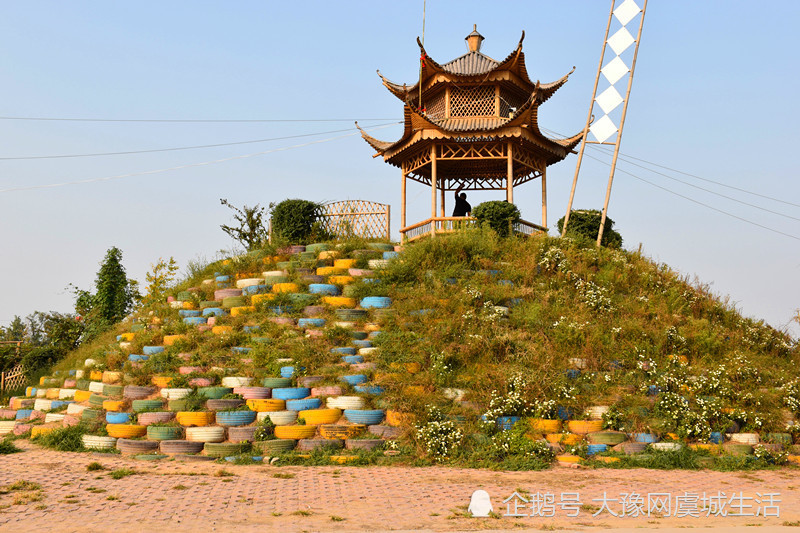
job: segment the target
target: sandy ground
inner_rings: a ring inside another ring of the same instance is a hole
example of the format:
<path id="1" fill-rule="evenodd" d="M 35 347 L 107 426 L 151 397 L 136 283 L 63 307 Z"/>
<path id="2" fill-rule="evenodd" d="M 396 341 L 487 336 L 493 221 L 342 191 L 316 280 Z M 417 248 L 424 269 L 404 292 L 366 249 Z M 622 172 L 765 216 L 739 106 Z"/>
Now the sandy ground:
<path id="1" fill-rule="evenodd" d="M 541 472 L 502 472 L 446 468 L 370 467 L 282 467 L 266 465 L 236 466 L 213 463 L 171 460 L 152 463 L 116 455 L 63 453 L 43 450 L 24 442 L 25 453 L 0 456 L 0 487 L 22 480 L 40 484 L 40 490 L 14 491 L 0 495 L 0 531 L 72 531 L 76 532 L 179 531 L 501 531 L 530 529 L 554 531 L 598 530 L 631 531 L 645 529 L 713 531 L 795 531 L 800 533 L 800 473 L 795 469 L 725 473 L 709 471 L 594 470 L 557 467 Z M 489 493 L 496 516 L 473 519 L 466 510 L 473 492 L 481 488 Z M 648 494 L 652 503 L 656 493 L 669 496 L 671 509 L 668 517 L 656 508 L 648 514 Z M 570 496 L 579 498 L 575 518 L 562 505 Z M 113 480 L 108 472 L 127 467 L 138 473 Z M 503 503 L 516 491 L 530 502 L 517 501 L 516 517 L 512 501 Z M 106 470 L 86 471 L 88 463 L 99 462 Z M 703 496 L 711 500 L 712 512 L 703 509 Z M 552 505 L 536 506 L 538 500 L 552 499 Z M 727 517 L 716 511 L 723 500 Z M 686 516 L 674 517 L 679 505 Z M 603 509 L 603 493 L 608 503 Z"/>

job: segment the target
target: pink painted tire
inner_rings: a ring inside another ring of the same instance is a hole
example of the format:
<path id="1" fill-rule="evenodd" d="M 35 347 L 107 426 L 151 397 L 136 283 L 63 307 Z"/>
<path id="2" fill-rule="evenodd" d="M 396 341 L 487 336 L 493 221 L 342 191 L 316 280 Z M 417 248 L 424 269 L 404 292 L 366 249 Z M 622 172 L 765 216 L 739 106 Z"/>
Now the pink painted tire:
<path id="1" fill-rule="evenodd" d="M 160 423 L 164 423 L 169 422 L 173 420 L 175 416 L 175 412 L 148 412 L 140 413 L 137 418 L 138 424 L 146 426 L 151 424 Z"/>

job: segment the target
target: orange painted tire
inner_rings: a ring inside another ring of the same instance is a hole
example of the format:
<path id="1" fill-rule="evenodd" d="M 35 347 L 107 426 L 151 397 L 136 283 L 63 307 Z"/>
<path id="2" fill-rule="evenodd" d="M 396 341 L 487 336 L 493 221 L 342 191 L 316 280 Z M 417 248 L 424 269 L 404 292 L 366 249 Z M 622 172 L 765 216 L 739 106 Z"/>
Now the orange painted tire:
<path id="1" fill-rule="evenodd" d="M 46 399 L 57 400 L 59 397 L 60 389 L 56 388 L 48 388 L 45 393 L 45 397 Z"/>
<path id="2" fill-rule="evenodd" d="M 145 436 L 147 432 L 147 427 L 141 425 L 119 424 L 107 424 L 106 429 L 110 437 L 121 438 L 133 438 Z"/>
<path id="3" fill-rule="evenodd" d="M 183 426 L 187 427 L 198 426 L 198 427 L 212 425 L 215 421 L 215 412 L 184 412 L 186 411 L 176 413 L 176 421 Z"/>
<path id="4" fill-rule="evenodd" d="M 156 386 L 161 388 L 168 387 L 172 383 L 173 378 L 168 376 L 153 376 L 150 381 Z"/>
<path id="5" fill-rule="evenodd" d="M 602 420 L 569 420 L 567 424 L 569 431 L 580 435 L 584 435 L 588 433 L 597 432 L 602 430 L 603 422 Z"/>
<path id="6" fill-rule="evenodd" d="M 93 394 L 91 391 L 85 390 L 87 391 L 81 390 L 76 390 L 75 393 L 74 400 L 77 402 L 83 402 L 88 401 L 89 397 Z"/>
<path id="7" fill-rule="evenodd" d="M 355 268 L 357 261 L 356 259 L 335 259 L 334 262 L 334 268 L 345 269 Z"/>
<path id="8" fill-rule="evenodd" d="M 256 311 L 255 306 L 239 306 L 235 307 L 231 307 L 230 312 L 231 316 L 239 316 L 254 312 Z"/>
<path id="9" fill-rule="evenodd" d="M 570 464 L 576 464 L 581 461 L 581 457 L 572 455 L 562 454 L 564 455 L 556 455 L 556 459 L 559 463 Z"/>
<path id="10" fill-rule="evenodd" d="M 554 443 L 558 443 L 566 445 L 573 445 L 577 444 L 583 440 L 582 436 L 578 434 L 572 433 L 552 433 L 550 434 L 546 434 L 545 437 L 548 442 Z"/>
<path id="11" fill-rule="evenodd" d="M 354 277 L 347 275 L 336 275 L 328 277 L 328 282 L 335 285 L 347 285 L 352 283 L 356 280 Z"/>
<path id="12" fill-rule="evenodd" d="M 249 399 L 246 403 L 251 410 L 258 412 L 270 412 L 283 411 L 285 408 L 285 400 L 279 399 Z"/>
<path id="13" fill-rule="evenodd" d="M 318 267 L 316 270 L 316 275 L 325 276 L 338 275 L 342 275 L 347 274 L 347 269 L 334 267 Z"/>
<path id="14" fill-rule="evenodd" d="M 325 424 L 334 424 L 341 418 L 342 412 L 339 408 L 331 408 L 329 409 L 315 409 L 303 410 L 298 413 L 298 418 L 302 418 L 306 423 L 306 425 L 315 426 Z"/>
<path id="15" fill-rule="evenodd" d="M 133 340 L 135 334 L 131 332 L 125 332 L 127 333 L 122 333 L 120 336 L 121 341 L 125 341 L 129 342 Z"/>
<path id="16" fill-rule="evenodd" d="M 295 293 L 300 291 L 299 285 L 295 283 L 277 283 L 272 286 L 272 293 Z"/>
<path id="17" fill-rule="evenodd" d="M 410 426 L 414 422 L 414 418 L 412 414 L 393 410 L 387 410 L 385 424 L 391 426 L 395 427 Z"/>
<path id="18" fill-rule="evenodd" d="M 254 306 L 258 305 L 264 302 L 268 302 L 274 299 L 276 295 L 267 293 L 263 293 L 261 294 L 255 294 L 251 296 L 251 304 Z"/>
<path id="19" fill-rule="evenodd" d="M 353 438 L 363 433 L 366 429 L 366 425 L 362 424 L 352 424 L 348 425 L 332 424 L 327 424 L 325 425 L 320 425 L 319 428 L 320 437 L 328 439 L 340 439 L 344 440 Z"/>
<path id="20" fill-rule="evenodd" d="M 103 373 L 102 371 L 96 370 L 92 370 L 90 373 L 90 380 L 95 381 L 102 381 Z"/>
<path id="21" fill-rule="evenodd" d="M 302 425 L 296 425 L 292 426 L 276 426 L 274 430 L 275 437 L 279 439 L 295 439 L 293 440 L 310 438 L 314 436 L 316 432 L 316 426 Z"/>
<path id="22" fill-rule="evenodd" d="M 340 296 L 326 296 L 322 298 L 322 302 L 332 307 L 337 308 L 354 308 L 357 303 L 355 298 L 344 297 Z"/>
<path id="23" fill-rule="evenodd" d="M 178 340 L 186 338 L 186 335 L 180 334 L 176 334 L 178 335 L 165 335 L 163 338 L 163 344 L 166 346 L 171 346 L 177 342 Z"/>
<path id="24" fill-rule="evenodd" d="M 230 326 L 214 326 L 211 330 L 213 334 L 218 335 L 229 334 L 233 332 L 233 328 Z"/>
<path id="25" fill-rule="evenodd" d="M 530 424 L 531 428 L 534 432 L 545 433 L 557 433 L 561 426 L 561 421 L 552 419 L 530 419 Z"/>
<path id="26" fill-rule="evenodd" d="M 106 400 L 102 402 L 102 407 L 104 411 L 120 412 L 124 410 L 125 402 L 117 400 Z"/>

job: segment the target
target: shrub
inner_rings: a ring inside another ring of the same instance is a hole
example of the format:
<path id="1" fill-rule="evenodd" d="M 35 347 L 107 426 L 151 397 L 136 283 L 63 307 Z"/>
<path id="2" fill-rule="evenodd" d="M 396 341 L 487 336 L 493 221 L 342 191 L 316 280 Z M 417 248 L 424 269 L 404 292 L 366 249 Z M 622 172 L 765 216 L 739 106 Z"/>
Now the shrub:
<path id="1" fill-rule="evenodd" d="M 602 217 L 602 213 L 597 210 L 573 210 L 570 214 L 570 218 L 567 230 L 566 236 L 576 238 L 585 238 L 592 241 L 596 241 L 599 230 Z M 622 244 L 622 237 L 617 231 L 613 230 L 614 221 L 611 218 L 607 217 L 601 244 L 610 248 L 620 248 Z M 563 232 L 564 216 L 557 223 L 559 233 Z"/>
<path id="2" fill-rule="evenodd" d="M 59 451 L 83 451 L 84 447 L 82 441 L 82 435 L 86 432 L 86 428 L 81 425 L 59 428 L 40 435 L 34 438 L 35 442 L 47 448 Z"/>
<path id="3" fill-rule="evenodd" d="M 322 205 L 308 200 L 296 199 L 288 199 L 276 204 L 270 204 L 272 231 L 275 236 L 285 239 L 292 243 L 304 244 L 309 242 L 321 232 L 317 220 L 321 211 Z"/>
<path id="4" fill-rule="evenodd" d="M 228 207 L 234 211 L 234 219 L 239 226 L 220 225 L 221 229 L 232 238 L 238 241 L 245 246 L 248 251 L 255 250 L 267 243 L 268 237 L 263 219 L 265 214 L 266 208 L 262 207 L 258 204 L 252 207 L 246 206 L 240 209 L 231 204 L 225 199 L 220 199 L 221 204 Z"/>
<path id="5" fill-rule="evenodd" d="M 472 210 L 472 214 L 478 221 L 481 226 L 487 225 L 501 236 L 506 236 L 510 234 L 512 225 L 520 220 L 521 216 L 517 207 L 513 204 L 506 201 L 488 201 L 480 204 Z"/>

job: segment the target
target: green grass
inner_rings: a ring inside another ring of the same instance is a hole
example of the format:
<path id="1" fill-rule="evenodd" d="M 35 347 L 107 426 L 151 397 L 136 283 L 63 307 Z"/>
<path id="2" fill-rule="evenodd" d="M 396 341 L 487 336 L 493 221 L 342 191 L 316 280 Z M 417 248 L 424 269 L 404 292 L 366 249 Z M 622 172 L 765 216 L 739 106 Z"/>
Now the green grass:
<path id="1" fill-rule="evenodd" d="M 85 451 L 82 441 L 82 437 L 86 432 L 86 427 L 79 425 L 54 429 L 46 433 L 39 435 L 32 440 L 42 446 L 51 449 L 61 451 Z"/>
<path id="2" fill-rule="evenodd" d="M 124 468 L 117 469 L 109 473 L 109 477 L 113 479 L 118 480 L 128 476 L 135 475 L 139 473 L 132 469 L 126 467 L 122 467 Z"/>
<path id="3" fill-rule="evenodd" d="M 12 440 L 8 439 L 0 440 L 0 455 L 10 454 L 15 453 L 22 452 L 22 450 L 15 445 Z"/>

